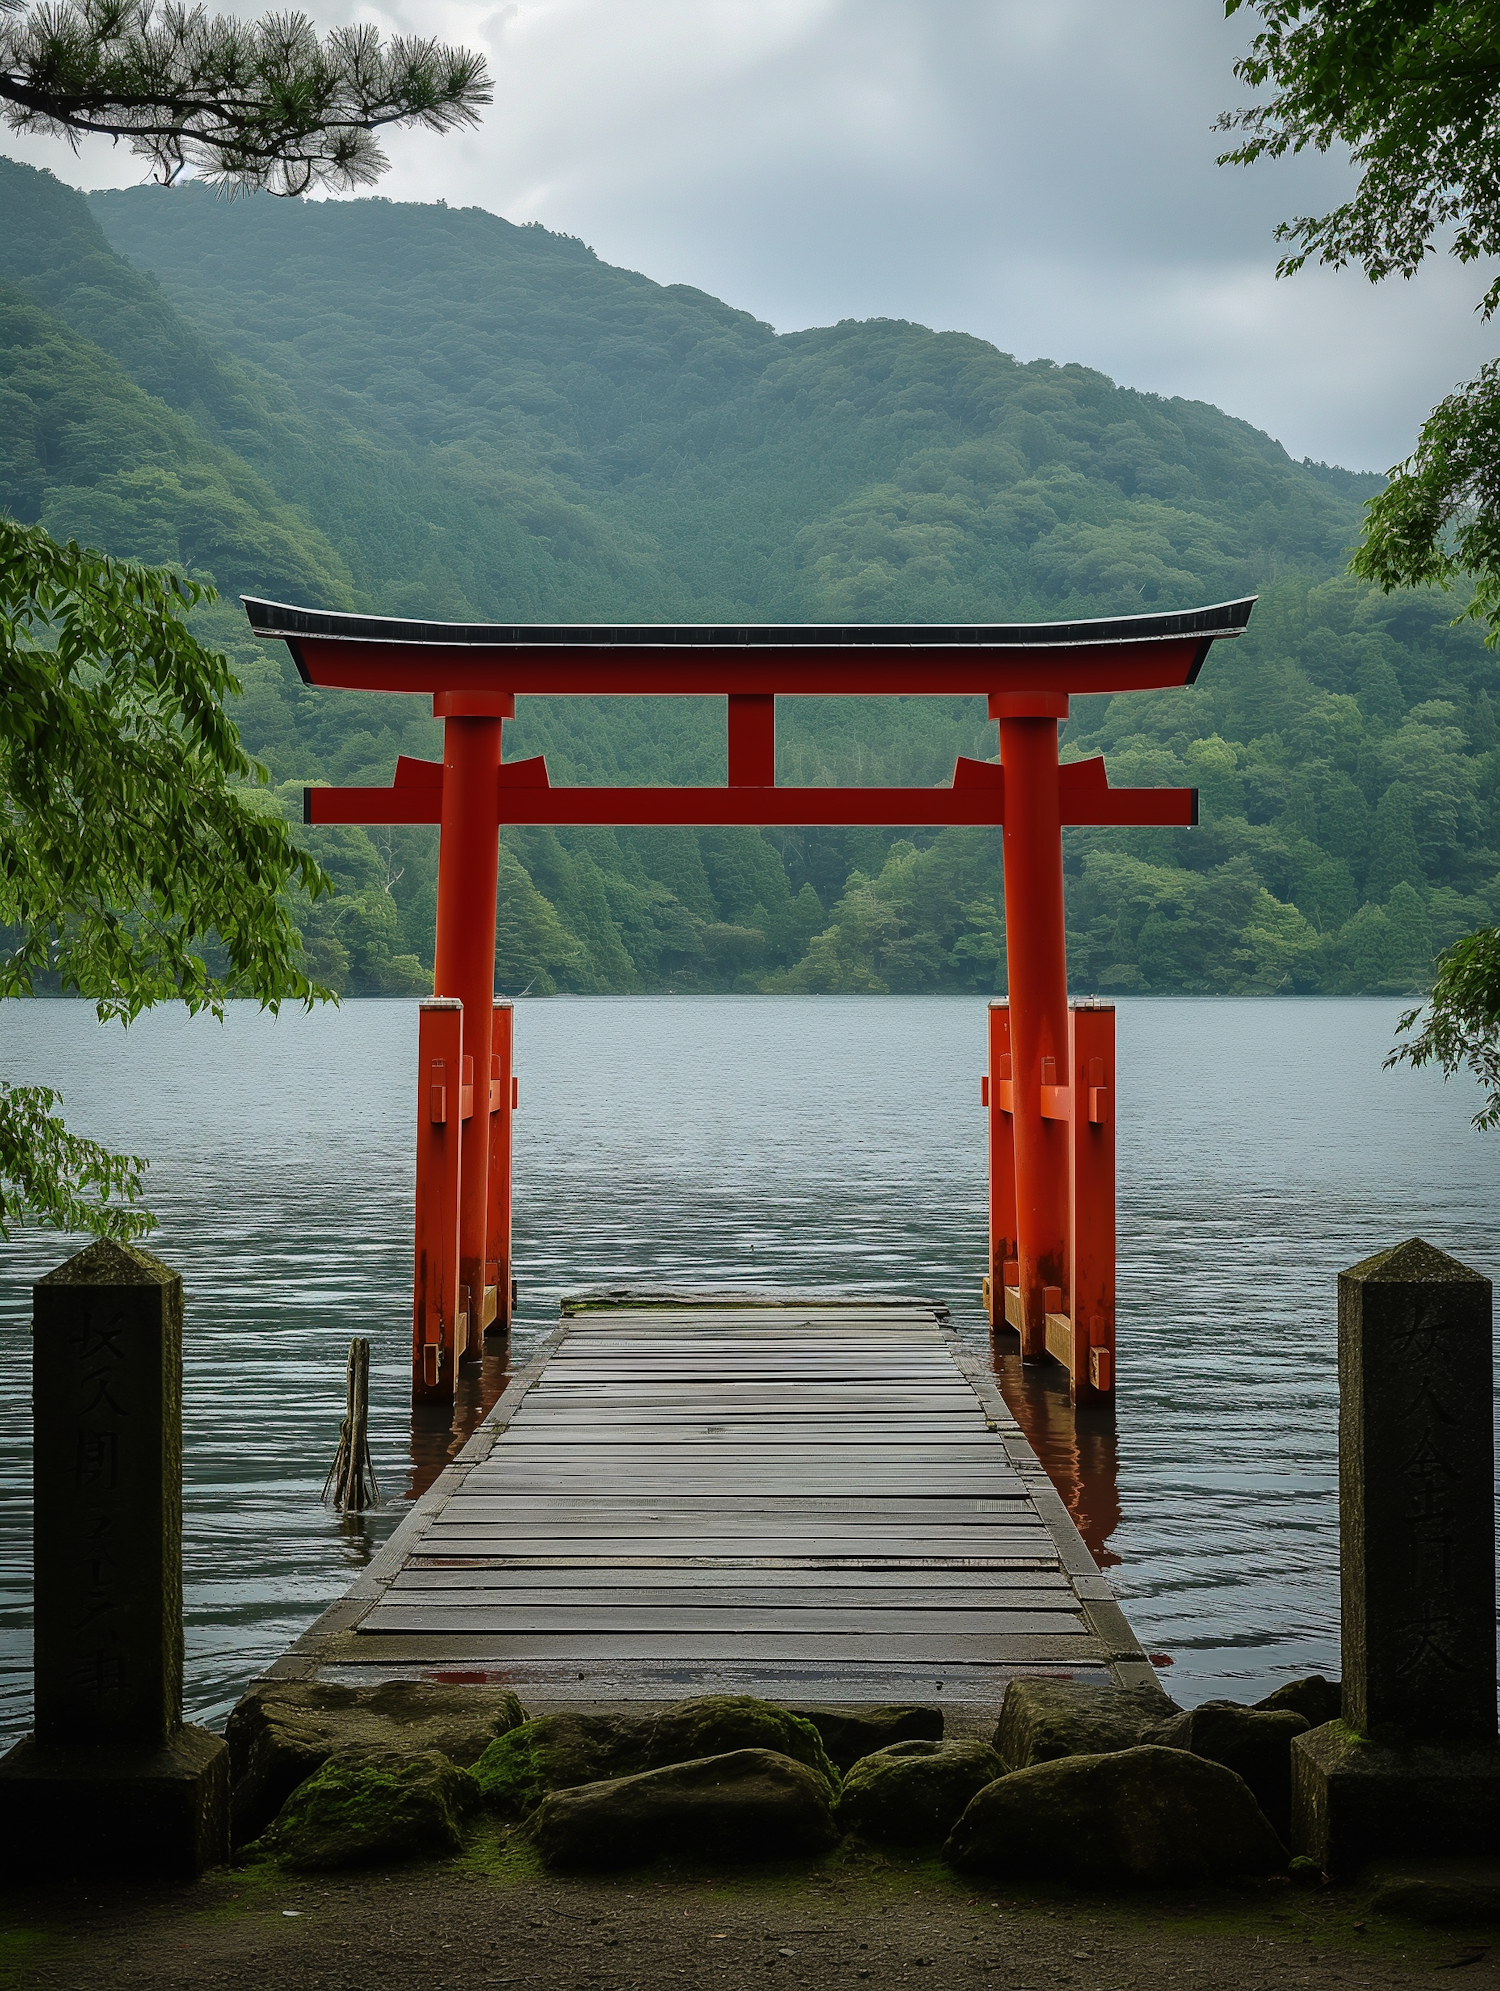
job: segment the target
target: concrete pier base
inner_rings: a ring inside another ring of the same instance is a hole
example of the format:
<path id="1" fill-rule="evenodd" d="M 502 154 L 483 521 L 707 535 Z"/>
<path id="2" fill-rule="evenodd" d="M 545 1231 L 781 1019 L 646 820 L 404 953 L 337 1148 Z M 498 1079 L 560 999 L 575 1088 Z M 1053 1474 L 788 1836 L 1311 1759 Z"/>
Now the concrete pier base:
<path id="1" fill-rule="evenodd" d="M 0 1871 L 31 1876 L 95 1869 L 189 1879 L 229 1859 L 230 1757 L 224 1739 L 200 1728 L 185 1726 L 157 1748 L 44 1745 L 27 1736 L 0 1759 Z"/>
<path id="2" fill-rule="evenodd" d="M 1500 1746 L 1495 1743 L 1393 1745 L 1359 1737 L 1339 1721 L 1293 1738 L 1291 1851 L 1313 1858 L 1328 1875 L 1347 1879 L 1372 1861 L 1404 1848 L 1427 1855 L 1500 1853 Z"/>

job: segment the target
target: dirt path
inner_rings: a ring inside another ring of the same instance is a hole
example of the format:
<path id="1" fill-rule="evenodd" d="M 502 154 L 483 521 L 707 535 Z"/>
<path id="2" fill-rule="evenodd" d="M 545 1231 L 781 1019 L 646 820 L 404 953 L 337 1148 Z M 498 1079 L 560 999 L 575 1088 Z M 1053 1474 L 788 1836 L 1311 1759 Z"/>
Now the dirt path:
<path id="1" fill-rule="evenodd" d="M 698 1873 L 679 1864 L 608 1880 L 540 1876 L 530 1858 L 480 1838 L 460 1860 L 351 1878 L 298 1879 L 261 1865 L 215 1875 L 193 1887 L 166 1890 L 102 1888 L 84 1874 L 45 1892 L 8 1893 L 0 1904 L 0 1987 L 12 1991 L 356 1991 L 584 1991 L 806 1991 L 831 1985 L 857 1990 L 1122 1991 L 1259 1991 L 1259 1987 L 1439 1985 L 1500 1988 L 1500 1930 L 1429 1933 L 1361 1914 L 1357 1896 L 1268 1885 L 1193 1899 L 1101 1901 L 1039 1888 L 972 1891 L 935 1862 L 890 1860 L 841 1850 L 815 1869 Z"/>

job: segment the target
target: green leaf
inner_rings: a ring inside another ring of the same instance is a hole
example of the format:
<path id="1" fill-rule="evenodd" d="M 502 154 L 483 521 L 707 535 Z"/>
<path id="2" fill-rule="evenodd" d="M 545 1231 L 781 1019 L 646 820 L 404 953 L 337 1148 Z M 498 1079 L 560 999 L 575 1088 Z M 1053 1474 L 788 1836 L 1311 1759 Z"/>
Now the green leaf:
<path id="1" fill-rule="evenodd" d="M 15 1228 L 29 1221 L 51 1228 L 126 1239 L 143 1235 L 156 1228 L 157 1219 L 137 1204 L 143 1190 L 142 1176 L 148 1164 L 141 1157 L 116 1155 L 95 1142 L 70 1134 L 52 1108 L 62 1102 L 54 1090 L 38 1086 L 14 1086 L 0 1080 L 0 1237 L 9 1238 Z"/>

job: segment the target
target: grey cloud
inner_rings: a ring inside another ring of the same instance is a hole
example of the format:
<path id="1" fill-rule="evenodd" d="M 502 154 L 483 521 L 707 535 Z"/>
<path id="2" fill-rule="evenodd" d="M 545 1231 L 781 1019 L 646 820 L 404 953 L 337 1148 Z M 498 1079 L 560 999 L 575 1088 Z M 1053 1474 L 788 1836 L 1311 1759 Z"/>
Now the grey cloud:
<path id="1" fill-rule="evenodd" d="M 517 0 L 505 7 L 453 1 L 380 10 L 381 25 L 489 45 L 497 78 L 497 101 L 480 132 L 439 140 L 421 133 L 392 135 L 388 197 L 473 204 L 584 236 L 604 256 L 662 280 L 695 283 L 785 328 L 879 313 L 968 330 L 1020 355 L 1083 361 L 1136 386 L 1213 400 L 1278 435 L 1294 453 L 1380 468 L 1404 453 L 1427 405 L 1494 351 L 1495 335 L 1472 318 L 1481 278 L 1439 261 L 1412 284 L 1371 288 L 1357 272 L 1274 280 L 1276 221 L 1331 204 L 1350 182 L 1345 161 L 1312 157 L 1247 171 L 1215 167 L 1214 115 L 1237 95 L 1231 65 L 1251 30 L 1208 0 L 631 0 Z M 88 184 L 122 184 L 139 175 L 128 155 L 86 152 L 82 173 L 60 145 L 6 146 Z M 310 11 L 331 24 L 354 10 L 317 4 Z"/>

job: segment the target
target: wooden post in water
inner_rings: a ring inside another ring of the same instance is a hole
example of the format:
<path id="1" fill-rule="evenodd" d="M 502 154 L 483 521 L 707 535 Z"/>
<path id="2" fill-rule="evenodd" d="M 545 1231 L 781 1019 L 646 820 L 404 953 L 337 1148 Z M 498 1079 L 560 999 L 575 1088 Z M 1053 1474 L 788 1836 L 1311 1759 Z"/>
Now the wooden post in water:
<path id="1" fill-rule="evenodd" d="M 341 1424 L 335 1459 L 325 1482 L 322 1497 L 326 1501 L 331 1493 L 339 1512 L 362 1512 L 379 1504 L 380 1497 L 368 1440 L 368 1389 L 370 1346 L 368 1338 L 351 1338 L 346 1367 L 346 1412 Z"/>
<path id="2" fill-rule="evenodd" d="M 1342 1569 L 1343 1719 L 1296 1738 L 1293 1747 L 1293 1843 L 1332 1873 L 1350 1873 L 1376 1855 L 1500 1851 L 1500 1743 L 1497 1739 L 1491 1282 L 1424 1241 L 1416 1238 L 1351 1267 L 1339 1277 L 1340 1503 Z"/>
<path id="3" fill-rule="evenodd" d="M 183 1667 L 181 1512 L 182 1285 L 178 1274 L 137 1248 L 101 1239 L 34 1285 L 33 1364 L 36 1729 L 0 1761 L 0 1870 L 126 1870 L 191 1875 L 228 1858 L 228 1754 L 222 1739 L 182 1723 Z"/>

